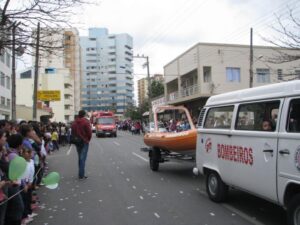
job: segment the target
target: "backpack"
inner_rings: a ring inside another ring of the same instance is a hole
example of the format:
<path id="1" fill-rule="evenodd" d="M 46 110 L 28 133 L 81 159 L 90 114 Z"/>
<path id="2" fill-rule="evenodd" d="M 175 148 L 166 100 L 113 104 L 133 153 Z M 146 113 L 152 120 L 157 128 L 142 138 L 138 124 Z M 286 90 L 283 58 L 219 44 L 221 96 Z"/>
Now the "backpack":
<path id="1" fill-rule="evenodd" d="M 74 129 L 72 129 L 70 137 L 70 143 L 75 145 L 75 146 L 80 148 L 83 147 L 84 143 L 83 139 L 79 136 L 80 135 L 75 134 Z"/>

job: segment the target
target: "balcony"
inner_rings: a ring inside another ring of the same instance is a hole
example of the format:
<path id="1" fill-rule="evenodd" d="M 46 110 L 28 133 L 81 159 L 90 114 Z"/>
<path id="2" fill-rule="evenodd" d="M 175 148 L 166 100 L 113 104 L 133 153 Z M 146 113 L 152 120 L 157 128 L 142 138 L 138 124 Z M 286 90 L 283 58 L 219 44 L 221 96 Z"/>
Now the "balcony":
<path id="1" fill-rule="evenodd" d="M 74 111 L 70 109 L 65 109 L 64 112 L 65 117 L 66 116 L 70 116 L 74 115 Z"/>
<path id="2" fill-rule="evenodd" d="M 198 93 L 199 91 L 198 85 L 193 85 L 186 88 L 181 90 L 180 97 L 183 97 L 181 98 L 193 95 Z"/>
<path id="3" fill-rule="evenodd" d="M 199 85 L 195 85 L 197 84 L 193 85 L 183 89 L 182 88 L 179 94 L 179 91 L 172 92 L 167 95 L 167 100 L 170 101 L 176 100 L 178 99 L 187 97 L 195 95 L 199 93 L 200 92 L 200 88 Z"/>
<path id="4" fill-rule="evenodd" d="M 67 95 L 73 96 L 74 94 L 73 89 L 69 88 L 65 88 L 64 90 L 64 94 Z"/>
<path id="5" fill-rule="evenodd" d="M 71 99 L 65 99 L 64 101 L 64 105 L 74 105 L 74 103 L 73 99 L 69 98 Z"/>

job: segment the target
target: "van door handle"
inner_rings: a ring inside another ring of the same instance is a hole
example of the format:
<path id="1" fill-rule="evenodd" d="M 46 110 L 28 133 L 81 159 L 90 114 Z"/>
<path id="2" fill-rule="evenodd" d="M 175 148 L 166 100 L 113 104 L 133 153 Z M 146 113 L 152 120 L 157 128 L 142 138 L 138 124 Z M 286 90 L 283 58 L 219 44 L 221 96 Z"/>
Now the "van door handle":
<path id="1" fill-rule="evenodd" d="M 285 154 L 289 155 L 290 153 L 291 152 L 287 149 L 282 149 L 284 150 L 280 150 L 279 153 L 281 154 Z"/>
<path id="2" fill-rule="evenodd" d="M 265 149 L 267 150 L 263 150 L 263 152 L 268 153 L 273 153 L 273 150 L 271 149 Z"/>

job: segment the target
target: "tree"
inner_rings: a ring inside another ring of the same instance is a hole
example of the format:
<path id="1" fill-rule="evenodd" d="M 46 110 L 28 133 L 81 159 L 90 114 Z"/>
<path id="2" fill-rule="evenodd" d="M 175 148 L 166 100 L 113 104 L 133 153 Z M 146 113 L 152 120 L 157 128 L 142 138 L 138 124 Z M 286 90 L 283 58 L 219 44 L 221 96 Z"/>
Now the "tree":
<path id="1" fill-rule="evenodd" d="M 131 120 L 140 120 L 142 119 L 142 115 L 139 109 L 139 108 L 136 107 L 132 105 L 133 106 L 128 107 L 126 111 L 125 116 L 131 118 Z"/>
<path id="2" fill-rule="evenodd" d="M 39 22 L 42 28 L 40 39 L 40 50 L 52 53 L 50 49 L 58 49 L 63 47 L 63 43 L 60 39 L 57 43 L 53 43 L 54 39 L 49 38 L 50 34 L 52 35 L 60 31 L 59 27 L 70 27 L 71 16 L 75 14 L 77 8 L 81 7 L 85 4 L 92 4 L 91 0 L 57 0 L 53 1 L 43 0 L 21 0 L 23 1 L 0 0 L 0 50 L 7 48 L 11 48 L 12 44 L 12 28 L 17 25 L 16 34 L 16 41 L 15 41 L 17 48 L 25 49 L 24 51 L 29 54 L 33 54 L 30 47 L 35 48 L 36 38 L 35 30 Z"/>
<path id="3" fill-rule="evenodd" d="M 161 81 L 153 80 L 151 83 L 151 98 L 154 98 L 160 96 L 164 94 L 164 86 L 162 82 Z"/>
<path id="4" fill-rule="evenodd" d="M 274 56 L 267 59 L 268 62 L 277 64 L 299 60 L 300 58 L 300 54 L 298 53 L 300 49 L 300 36 L 299 32 L 300 28 L 300 18 L 298 14 L 298 18 L 290 7 L 288 9 L 288 13 L 285 17 L 276 15 L 277 25 L 272 27 L 276 34 L 269 38 L 263 37 L 263 40 L 277 47 L 279 47 L 282 49 L 274 49 L 278 54 L 274 55 Z M 295 49 L 295 54 L 286 53 L 283 49 L 290 49 L 288 50 Z"/>

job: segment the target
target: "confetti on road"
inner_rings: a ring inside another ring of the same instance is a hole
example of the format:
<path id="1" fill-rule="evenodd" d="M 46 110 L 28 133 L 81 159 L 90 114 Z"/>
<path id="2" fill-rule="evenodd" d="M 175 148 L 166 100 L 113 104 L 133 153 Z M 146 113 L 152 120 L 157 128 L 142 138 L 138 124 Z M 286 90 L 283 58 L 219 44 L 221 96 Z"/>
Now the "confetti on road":
<path id="1" fill-rule="evenodd" d="M 136 214 L 139 212 L 137 211 L 132 212 L 135 214 Z"/>
<path id="2" fill-rule="evenodd" d="M 160 215 L 156 213 L 153 214 L 158 218 L 160 218 Z"/>
<path id="3" fill-rule="evenodd" d="M 62 211 L 66 211 L 65 207 L 64 209 L 63 207 Z"/>
<path id="4" fill-rule="evenodd" d="M 139 196 L 139 197 L 142 201 L 144 199 L 143 196 Z"/>
<path id="5" fill-rule="evenodd" d="M 214 213 L 210 213 L 211 216 L 215 216 L 215 214 Z"/>
<path id="6" fill-rule="evenodd" d="M 82 217 L 84 216 L 79 216 L 80 219 L 84 218 Z"/>
<path id="7" fill-rule="evenodd" d="M 78 204 L 82 204 L 82 202 L 80 201 L 78 201 Z"/>
<path id="8" fill-rule="evenodd" d="M 232 216 L 235 216 L 234 212 L 233 214 L 232 212 Z"/>
<path id="9" fill-rule="evenodd" d="M 183 194 L 185 192 L 181 191 L 180 190 L 180 194 Z"/>
<path id="10" fill-rule="evenodd" d="M 49 219 L 52 219 L 53 217 L 54 216 L 49 216 Z"/>
<path id="11" fill-rule="evenodd" d="M 102 202 L 102 200 L 99 200 L 99 202 Z"/>
<path id="12" fill-rule="evenodd" d="M 133 189 L 136 189 L 136 186 L 132 186 Z"/>
<path id="13" fill-rule="evenodd" d="M 83 213 L 81 212 L 77 213 L 80 215 L 83 215 Z"/>
<path id="14" fill-rule="evenodd" d="M 127 182 L 129 182 L 131 180 L 128 178 L 126 178 Z"/>
<path id="15" fill-rule="evenodd" d="M 127 209 L 131 209 L 135 207 L 134 206 L 131 206 L 127 207 Z"/>

